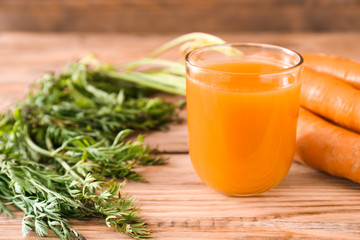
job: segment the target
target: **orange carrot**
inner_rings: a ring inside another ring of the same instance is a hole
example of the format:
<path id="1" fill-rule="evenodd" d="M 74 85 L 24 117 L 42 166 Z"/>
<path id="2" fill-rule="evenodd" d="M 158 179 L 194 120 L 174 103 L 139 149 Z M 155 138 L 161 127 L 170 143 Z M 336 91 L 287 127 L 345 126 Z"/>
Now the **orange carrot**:
<path id="1" fill-rule="evenodd" d="M 352 87 L 348 84 L 340 80 L 336 77 L 326 74 L 317 72 L 306 67 L 305 66 L 302 78 L 301 101 L 301 105 L 315 113 L 333 122 L 343 126 L 349 129 L 360 133 L 360 91 Z"/>
<path id="2" fill-rule="evenodd" d="M 304 65 L 314 70 L 332 75 L 341 79 L 358 89 L 360 89 L 360 62 L 358 62 L 348 59 L 336 56 L 323 54 L 303 54 L 304 60 Z"/>
<path id="3" fill-rule="evenodd" d="M 347 178 L 360 183 L 360 135 L 357 134 L 332 124 L 308 111 L 304 109 L 300 109 L 298 122 L 297 135 L 297 142 L 295 159 L 314 168 L 328 173 L 335 176 Z"/>

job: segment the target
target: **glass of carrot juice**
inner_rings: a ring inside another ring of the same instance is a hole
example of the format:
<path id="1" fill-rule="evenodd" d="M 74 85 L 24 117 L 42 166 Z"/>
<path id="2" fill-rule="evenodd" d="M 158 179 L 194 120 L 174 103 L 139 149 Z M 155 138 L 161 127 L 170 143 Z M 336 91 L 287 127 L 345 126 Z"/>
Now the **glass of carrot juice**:
<path id="1" fill-rule="evenodd" d="M 232 44 L 216 45 L 200 48 L 187 54 L 186 59 L 186 88 L 190 158 L 196 172 L 207 185 L 221 192 L 234 196 L 253 195 L 269 190 L 278 184 L 286 175 L 293 161 L 301 85 L 300 78 L 303 60 L 300 54 L 288 49 L 272 45 L 245 43 L 243 44 Z"/>

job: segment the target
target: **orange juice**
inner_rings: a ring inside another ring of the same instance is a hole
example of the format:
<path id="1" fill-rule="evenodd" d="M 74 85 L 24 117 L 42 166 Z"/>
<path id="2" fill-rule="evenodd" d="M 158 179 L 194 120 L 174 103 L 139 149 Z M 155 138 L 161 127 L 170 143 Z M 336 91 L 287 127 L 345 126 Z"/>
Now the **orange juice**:
<path id="1" fill-rule="evenodd" d="M 195 170 L 203 181 L 214 189 L 233 195 L 249 195 L 263 192 L 274 187 L 285 177 L 293 161 L 298 110 L 299 109 L 300 83 L 295 75 L 288 73 L 280 73 L 286 71 L 283 66 L 271 63 L 259 61 L 239 61 L 235 62 L 224 62 L 202 66 L 203 70 L 188 74 L 186 86 L 190 156 Z"/>

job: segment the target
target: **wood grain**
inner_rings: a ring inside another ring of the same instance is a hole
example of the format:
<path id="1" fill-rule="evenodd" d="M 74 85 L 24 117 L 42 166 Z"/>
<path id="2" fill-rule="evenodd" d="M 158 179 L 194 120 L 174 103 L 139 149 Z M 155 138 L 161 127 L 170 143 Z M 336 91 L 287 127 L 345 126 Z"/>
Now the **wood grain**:
<path id="1" fill-rule="evenodd" d="M 307 31 L 358 31 L 360 27 L 360 7 L 359 0 L 299 0 L 295 1 L 281 0 L 244 0 L 240 1 L 232 0 L 223 1 L 219 0 L 200 0 L 196 1 L 190 0 L 155 0 L 151 1 L 143 0 L 92 0 L 88 1 L 68 0 L 30 0 L 0 0 L 0 30 L 33 31 L 91 31 L 131 33 L 160 33 L 198 31 L 223 32 L 268 31 L 296 32 Z"/>
<path id="2" fill-rule="evenodd" d="M 329 176 L 294 162 L 290 172 L 284 181 L 274 189 L 258 196 L 242 198 L 229 197 L 216 192 L 204 185 L 193 170 L 188 154 L 186 123 L 174 125 L 166 132 L 156 132 L 148 134 L 146 141 L 153 146 L 157 146 L 169 159 L 168 165 L 138 168 L 149 183 L 129 182 L 125 190 L 128 194 L 135 195 L 141 208 L 141 214 L 147 221 L 155 239 L 165 240 L 208 239 L 360 239 L 360 185 L 349 181 Z M 101 60 L 115 63 L 137 58 L 173 37 L 172 35 L 160 36 L 152 35 L 146 36 L 107 34 L 45 34 L 23 33 L 1 33 L 0 38 L 0 108 L 5 108 L 24 96 L 29 85 L 46 71 L 60 70 L 69 60 L 78 59 L 90 52 L 94 52 Z M 230 35 L 219 35 L 228 41 L 235 42 L 248 41 L 273 43 L 289 47 L 300 52 L 324 52 L 360 60 L 360 33 L 334 34 L 271 34 L 260 33 L 256 34 Z M 73 225 L 90 240 L 101 239 L 105 240 L 130 239 L 106 227 L 102 219 L 92 219 L 85 221 L 72 220 Z M 0 240 L 20 240 L 22 212 L 15 212 L 15 218 L 8 219 L 0 214 Z M 33 232 L 25 239 L 40 240 Z M 167 57 L 178 58 L 175 51 Z M 186 111 L 180 113 L 185 119 Z M 57 239 L 52 235 L 48 239 Z"/>
<path id="3" fill-rule="evenodd" d="M 194 172 L 187 154 L 169 155 L 168 165 L 148 167 L 139 170 L 150 183 L 129 182 L 125 190 L 129 194 L 134 195 L 139 200 L 138 204 L 141 208 L 141 214 L 147 221 L 155 239 L 248 239 L 358 239 L 360 235 L 360 223 L 357 221 L 360 215 L 360 185 L 345 180 L 334 178 L 310 169 L 295 162 L 289 174 L 282 183 L 272 190 L 261 195 L 252 197 L 238 198 L 225 196 L 205 186 Z M 88 240 L 102 239 L 106 240 L 115 239 L 129 239 L 125 236 L 119 235 L 111 229 L 106 227 L 102 219 L 85 221 L 72 221 L 75 228 L 82 232 Z M 0 218 L 0 240 L 21 239 L 20 227 L 22 214 L 17 213 L 15 218 L 11 219 Z M 41 240 L 33 232 L 26 239 Z M 54 237 L 46 239 L 57 239 Z"/>

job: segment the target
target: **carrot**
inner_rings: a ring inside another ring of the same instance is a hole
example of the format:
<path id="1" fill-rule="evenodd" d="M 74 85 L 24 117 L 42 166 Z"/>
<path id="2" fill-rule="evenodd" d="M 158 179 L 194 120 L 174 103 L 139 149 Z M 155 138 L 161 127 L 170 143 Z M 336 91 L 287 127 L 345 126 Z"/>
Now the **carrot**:
<path id="1" fill-rule="evenodd" d="M 301 107 L 299 114 L 297 133 L 297 143 L 295 157 L 296 160 L 306 164 L 314 168 L 328 173 L 335 176 L 347 178 L 360 183 L 360 135 L 337 126 L 329 122 L 302 108 Z"/>
<path id="2" fill-rule="evenodd" d="M 302 78 L 301 101 L 301 105 L 315 113 L 322 116 L 331 121 L 356 132 L 360 133 L 360 91 L 352 87 L 338 78 L 327 74 L 317 72 L 306 67 L 305 66 Z"/>
<path id="3" fill-rule="evenodd" d="M 360 62 L 358 62 L 348 59 L 336 56 L 323 54 L 304 54 L 303 56 L 305 60 L 304 65 L 314 70 L 332 75 L 341 79 L 358 89 L 360 89 Z"/>

